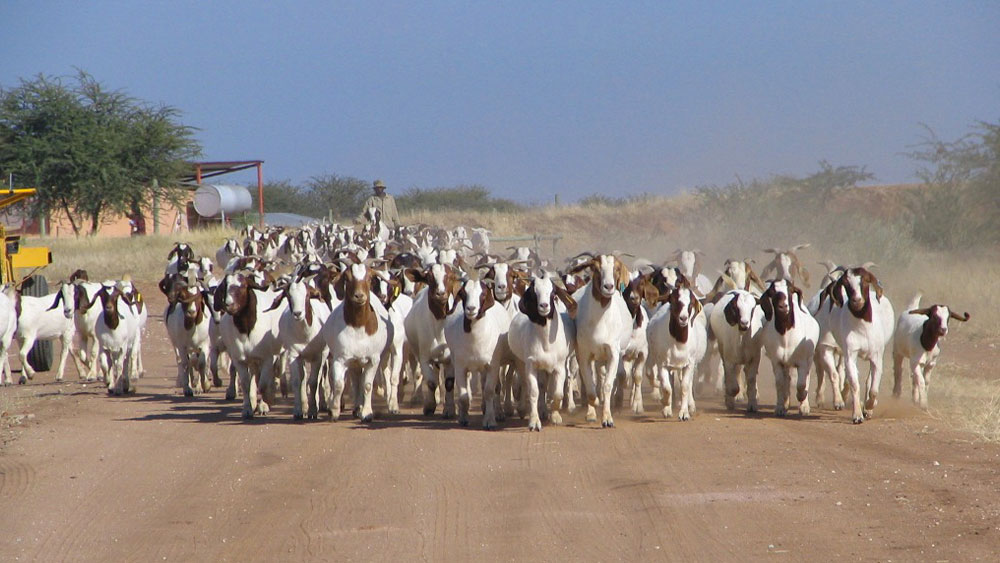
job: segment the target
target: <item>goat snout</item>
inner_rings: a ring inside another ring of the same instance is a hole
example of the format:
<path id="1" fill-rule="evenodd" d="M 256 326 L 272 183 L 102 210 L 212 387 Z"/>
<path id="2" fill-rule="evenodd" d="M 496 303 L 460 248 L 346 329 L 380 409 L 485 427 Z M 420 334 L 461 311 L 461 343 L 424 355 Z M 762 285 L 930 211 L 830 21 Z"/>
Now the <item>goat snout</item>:
<path id="1" fill-rule="evenodd" d="M 467 318 L 475 318 L 478 314 L 478 306 L 469 306 L 465 308 L 465 314 Z"/>
<path id="2" fill-rule="evenodd" d="M 749 324 L 748 322 L 744 322 L 740 321 L 738 327 L 739 331 L 744 332 L 748 330 L 749 328 Z"/>
<path id="3" fill-rule="evenodd" d="M 302 320 L 304 313 L 303 311 L 296 311 L 292 310 L 292 315 L 295 320 Z"/>

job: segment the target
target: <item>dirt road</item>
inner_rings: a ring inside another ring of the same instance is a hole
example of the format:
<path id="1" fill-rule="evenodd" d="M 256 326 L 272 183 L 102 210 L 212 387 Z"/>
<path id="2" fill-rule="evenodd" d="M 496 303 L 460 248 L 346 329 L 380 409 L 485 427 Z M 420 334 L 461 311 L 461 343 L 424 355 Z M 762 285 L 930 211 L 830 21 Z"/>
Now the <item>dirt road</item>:
<path id="1" fill-rule="evenodd" d="M 773 418 L 773 393 L 764 391 L 764 415 L 727 413 L 717 398 L 703 398 L 691 423 L 663 420 L 650 399 L 647 417 L 616 416 L 617 428 L 607 430 L 571 417 L 567 425 L 530 434 L 516 417 L 495 433 L 478 430 L 478 414 L 466 430 L 453 421 L 425 418 L 414 409 L 361 426 L 346 415 L 338 422 L 293 423 L 288 403 L 280 403 L 266 420 L 240 421 L 240 404 L 224 401 L 222 389 L 195 399 L 183 398 L 172 386 L 174 367 L 162 324 L 152 315 L 144 352 L 148 371 L 135 397 L 111 398 L 97 385 L 83 386 L 69 367 L 66 383 L 53 383 L 53 374 L 42 374 L 30 386 L 0 390 L 36 416 L 4 431 L 7 443 L 0 451 L 0 561 L 327 560 L 682 560 L 695 561 L 754 560 L 995 560 L 1000 549 L 1000 447 L 975 441 L 905 406 L 886 407 L 878 418 L 854 427 L 845 413 L 817 409 L 806 420 Z"/>

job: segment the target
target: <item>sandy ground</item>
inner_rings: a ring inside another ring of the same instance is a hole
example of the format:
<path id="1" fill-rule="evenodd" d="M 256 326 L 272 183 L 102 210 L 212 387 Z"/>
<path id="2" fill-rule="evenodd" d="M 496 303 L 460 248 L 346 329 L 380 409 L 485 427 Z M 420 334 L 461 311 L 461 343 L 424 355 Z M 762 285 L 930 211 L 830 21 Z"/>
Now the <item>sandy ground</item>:
<path id="1" fill-rule="evenodd" d="M 0 450 L 0 561 L 327 560 L 691 560 L 814 561 L 818 560 L 995 561 L 1000 548 L 1000 448 L 955 431 L 905 405 L 886 405 L 875 419 L 853 427 L 846 412 L 818 409 L 808 418 L 774 419 L 769 369 L 762 369 L 763 415 L 726 412 L 718 398 L 702 397 L 693 421 L 663 420 L 647 396 L 647 417 L 616 416 L 617 428 L 605 430 L 571 416 L 567 425 L 529 434 L 524 421 L 514 418 L 497 432 L 478 431 L 478 414 L 466 430 L 453 421 L 422 417 L 414 407 L 364 426 L 344 415 L 339 422 L 294 423 L 288 402 L 279 403 L 268 418 L 241 422 L 239 403 L 225 401 L 223 389 L 189 400 L 172 387 L 175 370 L 162 322 L 152 316 L 143 351 L 148 372 L 135 396 L 112 399 L 100 386 L 79 384 L 71 366 L 65 383 L 54 383 L 54 373 L 41 374 L 28 386 L 0 389 L 9 408 L 35 416 L 3 429 L 4 444 Z M 154 312 L 163 307 L 149 288 Z"/>

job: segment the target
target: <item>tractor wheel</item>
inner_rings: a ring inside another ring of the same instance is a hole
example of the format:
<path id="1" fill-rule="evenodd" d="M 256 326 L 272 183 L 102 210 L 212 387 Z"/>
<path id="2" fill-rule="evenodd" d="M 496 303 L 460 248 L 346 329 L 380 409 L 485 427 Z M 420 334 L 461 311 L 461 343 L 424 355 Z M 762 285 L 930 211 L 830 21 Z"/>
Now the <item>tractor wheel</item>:
<path id="1" fill-rule="evenodd" d="M 42 372 L 50 371 L 53 361 L 53 345 L 51 340 L 37 341 L 27 355 L 28 362 L 35 371 Z M 32 296 L 44 296 L 48 294 L 48 286 L 46 278 L 40 275 L 33 275 L 26 280 L 22 285 L 22 294 Z"/>

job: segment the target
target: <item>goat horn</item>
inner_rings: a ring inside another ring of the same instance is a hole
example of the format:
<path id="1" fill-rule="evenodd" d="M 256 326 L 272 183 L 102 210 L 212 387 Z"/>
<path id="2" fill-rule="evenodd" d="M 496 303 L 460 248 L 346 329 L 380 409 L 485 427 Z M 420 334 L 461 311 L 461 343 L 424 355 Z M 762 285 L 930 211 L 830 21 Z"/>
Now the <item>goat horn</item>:
<path id="1" fill-rule="evenodd" d="M 593 253 L 588 251 L 583 251 L 572 257 L 566 259 L 566 262 L 572 262 L 581 257 L 585 256 L 591 259 L 595 257 Z"/>
<path id="2" fill-rule="evenodd" d="M 960 316 L 956 313 L 951 311 L 949 313 L 949 317 L 956 320 L 963 322 L 967 322 L 970 318 L 970 314 L 967 312 L 964 313 L 964 316 Z"/>

